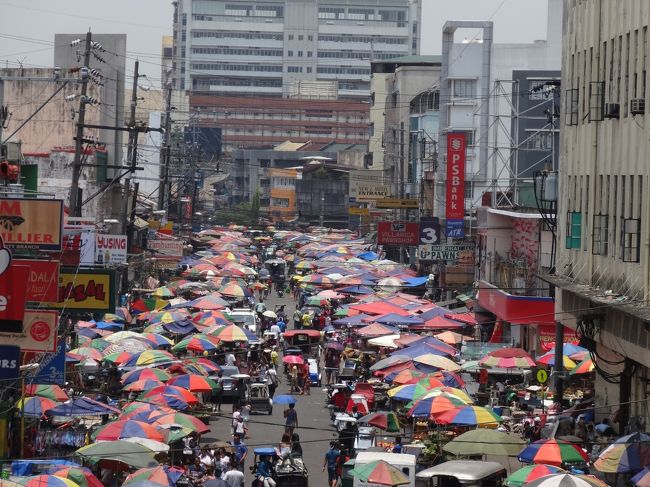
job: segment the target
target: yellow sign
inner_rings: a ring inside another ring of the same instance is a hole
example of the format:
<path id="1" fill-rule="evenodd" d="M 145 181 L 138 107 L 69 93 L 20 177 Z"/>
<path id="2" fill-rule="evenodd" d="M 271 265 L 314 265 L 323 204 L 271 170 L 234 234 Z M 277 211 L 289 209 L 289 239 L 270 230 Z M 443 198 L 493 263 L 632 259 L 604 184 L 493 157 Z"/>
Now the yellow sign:
<path id="1" fill-rule="evenodd" d="M 6 247 L 12 249 L 34 249 L 52 251 L 61 251 L 62 245 L 63 200 L 7 198 L 1 198 L 0 203 L 0 235 Z"/>
<path id="2" fill-rule="evenodd" d="M 115 271 L 108 269 L 88 269 L 62 268 L 59 277 L 59 303 L 48 303 L 43 306 L 49 308 L 63 309 L 67 311 L 80 311 L 113 313 L 115 309 Z"/>
<path id="3" fill-rule="evenodd" d="M 369 215 L 369 209 L 367 208 L 349 207 L 347 212 L 351 215 Z"/>
<path id="4" fill-rule="evenodd" d="M 376 202 L 376 208 L 401 209 L 415 209 L 419 208 L 419 201 L 416 199 L 401 199 L 386 198 L 382 199 L 378 199 Z"/>
<path id="5" fill-rule="evenodd" d="M 548 372 L 544 369 L 538 369 L 536 374 L 536 378 L 539 383 L 542 384 L 546 383 L 548 379 Z"/>

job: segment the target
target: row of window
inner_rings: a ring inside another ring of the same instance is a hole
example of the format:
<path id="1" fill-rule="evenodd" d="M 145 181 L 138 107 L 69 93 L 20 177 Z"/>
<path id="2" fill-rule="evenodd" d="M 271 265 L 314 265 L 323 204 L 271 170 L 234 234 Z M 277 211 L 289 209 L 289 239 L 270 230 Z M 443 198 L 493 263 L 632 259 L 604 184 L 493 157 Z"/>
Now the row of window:
<path id="1" fill-rule="evenodd" d="M 300 34 L 296 36 L 298 41 L 303 41 L 305 36 L 301 34 Z M 288 40 L 294 40 L 294 34 L 288 34 L 287 37 Z M 307 38 L 308 41 L 313 41 L 313 35 L 308 35 Z"/>
<path id="2" fill-rule="evenodd" d="M 347 74 L 366 75 L 370 76 L 370 68 L 341 67 L 320 66 L 316 69 L 319 74 Z"/>
<path id="3" fill-rule="evenodd" d="M 197 87 L 226 86 L 260 87 L 282 87 L 283 84 L 281 79 L 233 79 L 220 79 L 201 78 L 197 79 L 195 78 L 194 80 Z"/>
<path id="4" fill-rule="evenodd" d="M 379 10 L 375 14 L 374 9 L 368 9 L 350 8 L 346 14 L 345 9 L 341 7 L 319 7 L 318 19 L 329 20 L 337 19 L 340 20 L 359 20 L 394 21 L 405 21 L 407 12 L 404 10 Z"/>
<path id="5" fill-rule="evenodd" d="M 282 72 L 282 66 L 267 65 L 245 64 L 214 63 L 213 63 L 192 63 L 192 70 L 226 71 L 242 71 L 265 72 Z"/>
<path id="6" fill-rule="evenodd" d="M 209 31 L 192 31 L 192 38 L 214 38 L 231 39 L 276 40 L 283 41 L 283 34 L 279 33 L 244 32 Z"/>
<path id="7" fill-rule="evenodd" d="M 272 199 L 271 197 L 271 206 L 279 207 L 283 207 L 285 208 L 289 207 L 289 199 L 287 198 L 277 198 L 273 197 Z"/>
<path id="8" fill-rule="evenodd" d="M 284 7 L 280 6 L 259 5 L 255 7 L 252 5 L 230 4 L 225 4 L 225 15 L 238 16 L 249 16 L 272 17 L 283 17 L 284 11 Z"/>
<path id="9" fill-rule="evenodd" d="M 577 176 L 568 175 L 567 179 L 568 207 L 565 242 L 566 248 L 588 250 L 587 230 L 589 213 L 589 193 L 592 189 L 600 197 L 596 197 L 592 227 L 592 253 L 596 255 L 616 257 L 625 262 L 640 262 L 640 219 L 643 203 L 643 177 L 639 175 L 600 175 L 594 180 L 595 187 L 590 186 L 591 175 Z M 610 235 L 614 237 L 618 236 L 618 249 L 615 240 L 610 242 Z"/>
<path id="10" fill-rule="evenodd" d="M 274 187 L 285 187 L 290 188 L 295 187 L 295 179 L 293 178 L 279 177 L 272 177 L 272 183 Z"/>
<path id="11" fill-rule="evenodd" d="M 312 51 L 307 51 L 305 52 L 301 50 L 297 50 L 299 51 L 296 51 L 296 56 L 299 57 L 304 57 L 305 53 L 306 55 L 306 57 L 312 57 L 313 54 Z M 292 50 L 288 50 L 287 52 L 287 56 L 290 57 L 294 57 L 294 51 Z"/>
<path id="12" fill-rule="evenodd" d="M 368 43 L 366 44 L 377 43 L 393 44 L 402 45 L 407 44 L 409 38 L 395 37 L 390 37 L 358 36 L 354 35 L 319 35 L 318 40 L 324 42 L 362 43 Z"/>
<path id="13" fill-rule="evenodd" d="M 221 54 L 226 55 L 256 56 L 282 57 L 283 53 L 281 49 L 248 48 L 234 48 L 218 47 L 214 48 L 204 47 L 191 48 L 194 54 L 204 54 L 217 55 Z"/>

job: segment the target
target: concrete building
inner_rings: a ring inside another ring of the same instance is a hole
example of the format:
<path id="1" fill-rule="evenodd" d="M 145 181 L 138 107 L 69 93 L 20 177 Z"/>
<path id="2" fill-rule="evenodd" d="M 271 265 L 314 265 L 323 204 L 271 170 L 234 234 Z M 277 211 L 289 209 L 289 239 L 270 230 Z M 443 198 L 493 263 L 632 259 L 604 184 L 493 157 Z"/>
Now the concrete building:
<path id="1" fill-rule="evenodd" d="M 616 427 L 622 434 L 630 418 L 648 421 L 650 415 L 647 402 L 650 371 L 650 310 L 647 299 L 650 289 L 650 199 L 647 194 L 650 181 L 650 167 L 646 156 L 650 153 L 650 125 L 646 119 L 648 92 L 647 64 L 650 4 L 644 0 L 565 1 L 563 43 L 563 113 L 560 156 L 557 226 L 558 255 L 554 274 L 547 278 L 555 287 L 557 318 L 578 333 L 594 354 L 597 367 L 595 392 L 597 419 L 615 413 L 620 422 Z"/>
<path id="2" fill-rule="evenodd" d="M 294 84 L 301 81 L 327 81 L 337 92 L 339 97 L 367 97 L 369 93 L 370 61 L 419 53 L 421 4 L 416 0 L 225 0 L 176 0 L 174 4 L 174 80 L 176 88 L 218 94 L 288 96 Z"/>
<path id="3" fill-rule="evenodd" d="M 126 34 L 93 34 L 92 39 L 103 46 L 103 50 L 97 50 L 91 58 L 89 69 L 94 70 L 102 77 L 96 83 L 104 85 L 100 87 L 100 98 L 102 105 L 88 110 L 98 110 L 100 125 L 115 127 L 124 127 L 125 123 L 124 104 L 123 106 L 126 75 Z M 81 67 L 85 45 L 86 33 L 83 34 L 56 34 L 54 41 L 54 66 L 66 69 Z M 100 129 L 98 133 L 98 140 L 105 145 L 107 149 L 109 165 L 120 166 L 123 162 L 123 148 L 126 138 L 123 131 Z M 78 45 L 72 46 L 72 41 L 81 40 Z M 74 140 L 67 143 L 74 144 Z"/>

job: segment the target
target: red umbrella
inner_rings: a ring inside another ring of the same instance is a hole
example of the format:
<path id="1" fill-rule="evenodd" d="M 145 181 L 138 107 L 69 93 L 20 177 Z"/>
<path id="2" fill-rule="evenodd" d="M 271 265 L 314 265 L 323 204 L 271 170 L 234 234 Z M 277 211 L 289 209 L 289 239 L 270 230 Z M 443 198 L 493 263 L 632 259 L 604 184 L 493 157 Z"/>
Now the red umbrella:
<path id="1" fill-rule="evenodd" d="M 190 405 L 199 403 L 199 400 L 192 393 L 187 390 L 180 387 L 174 386 L 160 386 L 150 390 L 141 397 L 146 398 L 159 394 L 176 397 L 181 400 Z"/>
<path id="2" fill-rule="evenodd" d="M 154 426 L 140 421 L 130 420 L 118 420 L 101 427 L 96 433 L 94 437 L 96 440 L 107 441 L 113 441 L 126 438 L 136 437 L 145 438 L 156 441 L 163 442 L 163 436 Z"/>
<path id="3" fill-rule="evenodd" d="M 300 365 L 304 364 L 304 361 L 302 357 L 295 355 L 289 355 L 291 356 L 287 356 L 283 357 L 283 363 L 288 364 L 295 364 Z"/>

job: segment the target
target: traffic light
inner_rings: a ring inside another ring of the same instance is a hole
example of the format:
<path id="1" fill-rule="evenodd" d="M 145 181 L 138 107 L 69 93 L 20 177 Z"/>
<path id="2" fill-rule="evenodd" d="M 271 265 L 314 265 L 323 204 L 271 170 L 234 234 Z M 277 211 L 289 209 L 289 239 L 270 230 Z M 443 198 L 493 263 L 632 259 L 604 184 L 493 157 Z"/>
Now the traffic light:
<path id="1" fill-rule="evenodd" d="M 18 181 L 20 173 L 19 165 L 8 164 L 10 163 L 6 161 L 2 161 L 4 162 L 0 162 L 0 179 L 11 181 Z"/>

